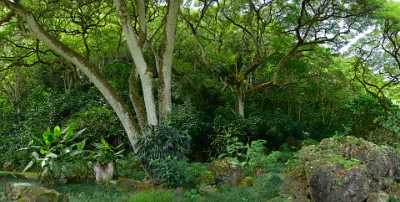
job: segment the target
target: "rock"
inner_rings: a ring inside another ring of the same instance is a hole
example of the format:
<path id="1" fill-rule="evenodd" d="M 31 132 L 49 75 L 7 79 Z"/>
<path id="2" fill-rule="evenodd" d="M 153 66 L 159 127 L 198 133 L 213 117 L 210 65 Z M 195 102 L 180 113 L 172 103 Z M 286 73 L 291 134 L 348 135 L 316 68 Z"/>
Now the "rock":
<path id="1" fill-rule="evenodd" d="M 212 172 L 214 174 L 216 183 L 220 183 L 227 184 L 236 186 L 237 185 L 242 181 L 245 176 L 243 171 L 240 167 L 230 164 L 228 160 L 226 159 L 222 159 L 224 160 L 220 160 L 214 161 L 209 165 L 208 170 Z"/>
<path id="2" fill-rule="evenodd" d="M 5 161 L 2 166 L 2 169 L 5 171 L 13 171 L 14 169 L 12 164 L 13 163 L 9 161 Z"/>
<path id="3" fill-rule="evenodd" d="M 370 193 L 368 197 L 367 202 L 388 202 L 390 197 L 389 196 L 387 193 L 383 192 L 373 192 L 375 193 Z"/>
<path id="4" fill-rule="evenodd" d="M 45 188 L 46 187 L 42 187 L 29 183 L 7 183 L 5 186 L 5 194 L 7 199 L 11 201 L 14 200 L 18 200 L 18 202 L 67 202 L 69 201 L 66 195 L 60 193 L 54 190 Z"/>
<path id="5" fill-rule="evenodd" d="M 295 199 L 300 198 L 305 199 L 310 197 L 312 201 L 319 202 L 334 202 L 338 201 L 349 202 L 363 202 L 370 198 L 369 193 L 385 193 L 400 176 L 400 157 L 396 153 L 394 149 L 386 146 L 379 146 L 367 141 L 349 136 L 344 137 L 335 137 L 322 140 L 320 144 L 303 147 L 298 153 L 295 160 L 295 164 L 286 174 L 286 181 L 283 192 Z M 302 191 L 294 192 L 298 187 L 302 187 Z M 300 192 L 303 196 L 298 196 Z M 290 186 L 298 186 L 296 188 Z"/>
<path id="6" fill-rule="evenodd" d="M 243 178 L 240 183 L 240 186 L 246 187 L 250 187 L 251 186 L 254 184 L 254 180 L 253 177 L 248 176 L 244 178 Z"/>
<path id="7" fill-rule="evenodd" d="M 98 183 L 106 183 L 111 181 L 113 177 L 114 173 L 114 164 L 111 162 L 108 163 L 104 165 L 100 165 L 102 164 L 96 163 L 94 166 L 94 170 L 97 184 Z"/>
<path id="8" fill-rule="evenodd" d="M 206 171 L 201 173 L 198 177 L 194 179 L 194 184 L 197 185 L 211 185 L 215 184 L 216 179 L 215 178 L 214 173 L 208 170 Z"/>
<path id="9" fill-rule="evenodd" d="M 321 167 L 312 172 L 308 178 L 308 183 L 310 188 L 310 192 L 311 198 L 315 201 L 325 201 L 329 202 L 334 201 L 359 202 L 363 201 L 367 198 L 369 191 L 369 180 L 363 168 L 356 167 L 346 170 L 340 167 L 332 166 L 325 167 Z"/>
<path id="10" fill-rule="evenodd" d="M 218 192 L 217 191 L 217 187 L 216 189 L 215 185 L 202 185 L 204 186 L 200 186 L 198 189 L 198 191 L 202 194 L 210 194 Z"/>

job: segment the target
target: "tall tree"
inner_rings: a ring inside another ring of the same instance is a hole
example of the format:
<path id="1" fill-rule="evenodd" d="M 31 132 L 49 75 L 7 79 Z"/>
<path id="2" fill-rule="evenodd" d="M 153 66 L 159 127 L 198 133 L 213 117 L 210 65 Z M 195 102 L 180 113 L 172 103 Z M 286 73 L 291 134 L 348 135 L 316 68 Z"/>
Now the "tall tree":
<path id="1" fill-rule="evenodd" d="M 154 91 L 154 85 L 156 77 L 145 58 L 143 53 L 146 48 L 153 50 L 158 49 L 152 43 L 147 34 L 147 17 L 146 11 L 149 1 L 138 0 L 134 3 L 137 12 L 140 31 L 137 33 L 131 19 L 131 16 L 126 7 L 124 0 L 114 0 L 114 4 L 116 8 L 127 43 L 130 52 L 135 64 L 129 79 L 129 93 L 136 117 L 132 116 L 130 109 L 117 92 L 107 81 L 104 76 L 95 65 L 89 59 L 90 53 L 87 41 L 87 32 L 89 24 L 84 21 L 85 17 L 81 17 L 81 24 L 84 28 L 82 37 L 86 51 L 82 54 L 68 46 L 55 36 L 47 29 L 45 24 L 38 22 L 38 18 L 42 13 L 34 14 L 28 10 L 28 6 L 17 1 L 1 0 L 0 3 L 6 6 L 9 10 L 9 14 L 2 21 L 12 18 L 11 16 L 16 15 L 25 25 L 35 38 L 39 39 L 42 42 L 58 55 L 76 66 L 80 71 L 84 73 L 93 84 L 99 90 L 118 116 L 128 136 L 130 143 L 135 151 L 137 148 L 137 143 L 139 135 L 145 135 L 149 132 L 149 128 L 156 127 L 160 124 L 160 122 L 170 115 L 172 106 L 171 93 L 171 70 L 172 66 L 176 24 L 180 4 L 180 0 L 171 0 L 167 1 L 167 6 L 157 2 L 153 2 L 157 10 L 163 10 L 166 8 L 165 20 L 159 19 L 160 27 L 164 27 L 162 47 L 160 48 L 161 56 L 154 54 L 159 60 L 156 65 L 160 84 L 159 87 L 159 111 L 156 105 L 157 102 Z M 136 84 L 136 71 L 139 75 L 140 81 L 140 89 Z M 96 25 L 91 25 L 90 29 L 96 29 Z M 87 1 L 89 5 L 93 1 Z M 143 91 L 143 97 L 139 94 Z"/>
<path id="2" fill-rule="evenodd" d="M 219 67 L 223 71 L 216 71 L 220 75 L 223 86 L 231 89 L 236 98 L 236 110 L 238 114 L 244 117 L 245 113 L 245 98 L 250 94 L 272 86 L 284 86 L 291 82 L 285 74 L 289 67 L 289 62 L 302 57 L 307 52 L 315 50 L 319 45 L 327 45 L 333 48 L 343 43 L 345 36 L 349 34 L 351 30 L 358 30 L 362 27 L 365 18 L 376 9 L 376 1 L 348 1 L 334 0 L 320 1 L 306 0 L 284 1 L 260 1 L 248 0 L 232 1 L 228 0 L 214 1 L 204 0 L 199 12 L 192 12 L 189 7 L 184 14 L 187 23 L 200 47 L 200 58 L 204 65 L 212 69 Z M 255 79 L 254 73 L 263 69 L 268 73 L 266 77 Z M 222 53 L 214 53 L 223 47 L 229 50 Z M 210 54 L 221 54 L 220 58 L 213 58 Z"/>

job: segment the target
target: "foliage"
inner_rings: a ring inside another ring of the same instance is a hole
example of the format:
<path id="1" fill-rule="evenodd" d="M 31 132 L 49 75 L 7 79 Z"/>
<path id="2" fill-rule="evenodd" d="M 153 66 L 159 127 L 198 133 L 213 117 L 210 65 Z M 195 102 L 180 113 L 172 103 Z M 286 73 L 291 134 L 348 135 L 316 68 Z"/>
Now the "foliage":
<path id="1" fill-rule="evenodd" d="M 32 136 L 33 139 L 30 143 L 27 148 L 23 148 L 20 150 L 27 150 L 32 152 L 32 159 L 25 168 L 24 172 L 28 170 L 36 164 L 40 166 L 41 176 L 44 179 L 48 178 L 50 179 L 58 177 L 64 174 L 63 172 L 65 164 L 69 162 L 73 162 L 83 158 L 85 151 L 85 140 L 79 142 L 75 142 L 75 139 L 82 134 L 86 130 L 81 130 L 75 133 L 73 127 L 68 127 L 63 130 L 57 125 L 52 131 L 50 128 L 43 132 L 41 136 Z"/>
<path id="2" fill-rule="evenodd" d="M 187 164 L 185 155 L 188 153 L 190 146 L 190 137 L 186 134 L 182 133 L 173 127 L 164 124 L 153 129 L 146 135 L 141 137 L 138 142 L 138 146 L 136 155 L 144 167 L 146 172 L 155 178 L 155 180 L 161 183 L 165 183 L 170 186 L 181 185 L 187 183 L 184 174 L 183 170 L 186 169 Z"/>
<path id="3" fill-rule="evenodd" d="M 145 177 L 145 173 L 141 167 L 141 165 L 139 161 L 136 156 L 132 153 L 128 153 L 128 154 L 123 155 L 123 157 L 116 160 L 116 169 L 117 173 L 115 174 L 121 177 L 126 177 L 138 180 L 143 180 Z"/>
<path id="4" fill-rule="evenodd" d="M 388 130 L 392 132 L 397 135 L 400 135 L 400 126 L 399 128 L 400 120 L 400 109 L 398 109 L 397 107 L 390 111 L 390 113 L 384 116 L 377 117 L 375 120 L 375 124 L 376 123 L 383 128 Z"/>
<path id="5" fill-rule="evenodd" d="M 188 161 L 180 160 L 178 158 L 170 156 L 162 159 L 154 159 L 149 162 L 148 167 L 150 173 L 154 180 L 158 183 L 164 184 L 170 187 L 175 187 L 184 186 L 189 184 L 191 180 L 186 171 L 189 165 Z"/>
<path id="6" fill-rule="evenodd" d="M 100 142 L 94 144 L 94 148 L 90 153 L 91 159 L 102 165 L 104 165 L 110 162 L 115 162 L 120 158 L 123 156 L 124 149 L 121 149 L 123 145 L 124 144 L 121 144 L 115 147 L 111 146 L 105 139 L 101 139 Z"/>
<path id="7" fill-rule="evenodd" d="M 91 141 L 102 138 L 107 139 L 113 138 L 115 139 L 119 139 L 123 136 L 124 132 L 122 127 L 113 111 L 106 106 L 91 106 L 82 110 L 72 115 L 71 119 L 67 120 L 69 125 L 74 125 L 77 129 L 81 129 L 86 128 L 87 132 L 85 135 L 90 142 L 97 142 L 95 141 Z"/>
<path id="8" fill-rule="evenodd" d="M 187 135 L 182 133 L 176 129 L 167 125 L 163 124 L 151 130 L 145 135 L 141 136 L 138 142 L 137 155 L 139 160 L 146 166 L 153 160 L 157 160 L 169 158 L 185 159 L 185 155 L 189 151 L 190 143 L 190 137 Z"/>

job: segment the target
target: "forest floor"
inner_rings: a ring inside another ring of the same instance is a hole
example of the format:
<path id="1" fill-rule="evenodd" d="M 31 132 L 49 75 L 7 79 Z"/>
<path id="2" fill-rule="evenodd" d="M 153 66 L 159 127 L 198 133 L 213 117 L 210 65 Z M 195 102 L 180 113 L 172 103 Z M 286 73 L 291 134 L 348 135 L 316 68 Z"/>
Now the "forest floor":
<path id="1" fill-rule="evenodd" d="M 109 186 L 98 185 L 94 183 L 90 182 L 81 182 L 81 183 L 58 185 L 52 188 L 58 191 L 67 195 L 70 202 L 109 202 L 128 201 L 128 197 L 132 195 L 132 193 L 125 192 L 120 192 Z M 32 183 L 32 181 L 15 178 L 5 177 L 0 177 L 0 202 L 6 202 L 4 190 L 5 184 L 11 182 L 28 182 Z"/>

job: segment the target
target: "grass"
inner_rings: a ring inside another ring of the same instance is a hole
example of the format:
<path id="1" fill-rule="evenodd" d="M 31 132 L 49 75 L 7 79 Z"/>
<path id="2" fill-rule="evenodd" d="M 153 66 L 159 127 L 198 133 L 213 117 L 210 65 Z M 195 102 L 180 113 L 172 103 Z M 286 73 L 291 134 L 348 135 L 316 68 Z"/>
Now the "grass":
<path id="1" fill-rule="evenodd" d="M 134 194 L 131 198 L 130 196 L 129 202 L 172 202 L 181 201 L 183 200 L 179 200 L 174 191 L 168 190 L 155 190 L 151 191 L 141 192 Z"/>
<path id="2" fill-rule="evenodd" d="M 88 182 L 86 183 L 81 183 L 61 185 L 54 188 L 61 193 L 65 193 L 68 197 L 70 202 L 111 202 L 127 201 L 131 193 L 121 192 L 117 191 L 116 189 L 109 186 L 103 185 L 99 185 L 95 183 Z"/>

